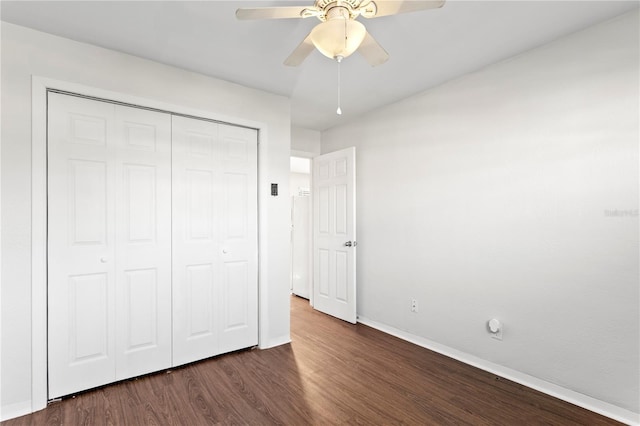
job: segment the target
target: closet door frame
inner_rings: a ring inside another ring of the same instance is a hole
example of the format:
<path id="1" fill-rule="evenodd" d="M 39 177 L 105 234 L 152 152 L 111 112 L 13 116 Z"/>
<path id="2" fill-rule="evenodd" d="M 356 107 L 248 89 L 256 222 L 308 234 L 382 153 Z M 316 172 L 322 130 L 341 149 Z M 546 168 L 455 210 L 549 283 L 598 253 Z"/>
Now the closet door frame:
<path id="1" fill-rule="evenodd" d="M 267 318 L 266 299 L 264 284 L 267 280 L 265 259 L 267 250 L 266 239 L 266 201 L 269 195 L 263 188 L 269 187 L 265 173 L 267 156 L 265 150 L 268 139 L 268 128 L 266 123 L 235 117 L 224 116 L 211 111 L 201 110 L 79 84 L 37 76 L 32 76 L 32 128 L 31 211 L 32 215 L 31 236 L 32 342 L 32 412 L 45 408 L 48 402 L 47 367 L 47 107 L 47 96 L 50 91 L 97 99 L 127 105 L 235 125 L 254 129 L 258 131 L 258 162 L 257 166 L 258 204 L 258 347 L 265 348 L 272 344 L 266 332 Z"/>

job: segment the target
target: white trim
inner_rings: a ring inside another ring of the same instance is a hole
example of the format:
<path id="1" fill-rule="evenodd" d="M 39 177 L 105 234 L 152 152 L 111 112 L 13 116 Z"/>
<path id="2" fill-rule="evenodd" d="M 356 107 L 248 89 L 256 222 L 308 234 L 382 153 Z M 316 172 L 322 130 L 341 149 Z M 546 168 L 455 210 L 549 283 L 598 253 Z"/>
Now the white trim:
<path id="1" fill-rule="evenodd" d="M 266 349 L 270 347 L 267 342 L 269 326 L 268 293 L 267 289 L 268 275 L 268 211 L 267 207 L 270 194 L 270 184 L 268 183 L 268 176 L 266 164 L 267 153 L 266 149 L 267 145 L 267 130 L 266 127 L 258 131 L 258 155 L 259 159 L 258 174 L 258 265 L 259 272 L 258 283 L 258 310 L 259 320 L 258 324 L 259 332 L 259 342 L 258 347 L 261 349 Z M 269 194 L 265 191 L 260 190 L 261 187 L 265 188 L 269 187 Z"/>
<path id="2" fill-rule="evenodd" d="M 309 303 L 312 308 L 314 305 L 314 275 L 313 242 L 313 213 L 314 209 L 313 204 L 313 192 L 310 198 L 309 220 L 310 226 L 310 235 L 309 237 L 310 245 L 308 257 L 309 267 Z M 308 158 L 310 161 L 310 171 L 309 175 L 310 189 L 313 189 L 313 159 L 322 154 L 314 152 L 290 149 L 290 157 Z"/>
<path id="3" fill-rule="evenodd" d="M 2 387 L 0 382 L 0 422 L 3 418 L 2 410 L 3 410 L 1 402 L 2 400 Z M 2 306 L 2 282 L 1 278 L 0 279 L 0 306 Z M 2 340 L 0 337 L 0 369 L 2 364 L 1 360 L 2 358 Z M 1 195 L 1 177 L 0 180 L 0 212 L 2 212 L 1 203 L 2 198 Z M 0 129 L 2 129 L 2 122 L 1 105 L 0 108 Z M 2 138 L 0 134 L 0 165 L 1 163 L 1 150 L 2 144 L 1 142 Z M 1 267 L 2 261 L 1 263 L 2 256 L 0 247 L 0 277 L 1 277 Z M 2 324 L 2 315 L 0 315 L 0 334 L 1 336 Z M 2 228 L 0 223 L 0 242 L 2 239 Z M 0 72 L 0 94 L 1 92 L 1 80 L 2 82 L 1 73 L 1 69 Z M 2 26 L 0 19 L 0 21 L 0 34 Z M 0 177 L 1 175 L 1 165 L 0 167 Z M 1 51 L 0 56 L 1 58 Z"/>
<path id="4" fill-rule="evenodd" d="M 292 149 L 290 152 L 290 156 L 295 157 L 303 158 L 307 158 L 311 159 L 321 154 L 312 152 L 307 151 L 295 150 Z"/>
<path id="5" fill-rule="evenodd" d="M 31 223 L 32 241 L 32 398 L 29 410 L 20 414 L 26 414 L 45 408 L 47 404 L 47 330 L 46 239 L 47 232 L 46 193 L 46 156 L 47 90 L 52 89 L 145 107 L 258 129 L 258 206 L 259 226 L 258 230 L 259 248 L 258 281 L 259 295 L 259 348 L 275 346 L 269 341 L 268 330 L 267 289 L 268 283 L 267 266 L 268 250 L 267 219 L 268 192 L 260 189 L 268 187 L 267 179 L 268 173 L 268 128 L 266 123 L 218 114 L 211 111 L 201 110 L 131 95 L 38 76 L 32 76 L 32 219 Z"/>
<path id="6" fill-rule="evenodd" d="M 264 346 L 260 345 L 260 349 L 267 349 L 287 344 L 291 343 L 291 341 L 290 336 L 279 336 L 281 337 L 277 337 L 273 338 L 266 342 Z"/>
<path id="7" fill-rule="evenodd" d="M 529 375 L 491 362 L 410 333 L 369 319 L 358 315 L 358 322 L 378 330 L 459 361 L 546 394 L 618 421 L 630 425 L 640 425 L 640 420 L 639 414 L 571 390 Z"/>
<path id="8" fill-rule="evenodd" d="M 47 176 L 46 161 L 46 139 L 47 105 L 46 99 L 47 82 L 36 77 L 32 77 L 32 137 L 31 192 L 31 255 L 32 269 L 31 273 L 32 295 L 32 393 L 31 408 L 32 412 L 46 408 L 47 402 L 47 273 L 46 243 L 47 227 L 46 180 Z"/>

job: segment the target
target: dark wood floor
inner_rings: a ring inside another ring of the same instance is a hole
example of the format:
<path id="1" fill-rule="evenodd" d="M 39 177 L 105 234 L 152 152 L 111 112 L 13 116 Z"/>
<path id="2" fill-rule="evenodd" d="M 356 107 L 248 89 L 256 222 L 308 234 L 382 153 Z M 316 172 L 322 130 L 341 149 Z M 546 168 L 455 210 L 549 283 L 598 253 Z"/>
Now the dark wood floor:
<path id="1" fill-rule="evenodd" d="M 394 424 L 439 425 L 465 424 L 476 425 L 607 425 L 619 423 L 424 349 L 362 325 L 352 325 L 313 311 L 304 299 L 292 298 L 292 344 L 266 350 L 250 350 L 229 354 L 176 369 L 90 391 L 54 404 L 39 412 L 1 423 L 5 425 L 195 425 L 241 424 L 262 425 L 274 424 L 301 425 L 357 424 L 361 425 Z"/>

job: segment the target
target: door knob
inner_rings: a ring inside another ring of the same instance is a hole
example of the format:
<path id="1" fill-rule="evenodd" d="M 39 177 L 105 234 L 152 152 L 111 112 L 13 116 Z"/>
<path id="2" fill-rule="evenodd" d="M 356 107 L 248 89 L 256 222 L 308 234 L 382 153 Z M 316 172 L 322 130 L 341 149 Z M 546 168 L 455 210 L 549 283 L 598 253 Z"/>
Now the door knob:
<path id="1" fill-rule="evenodd" d="M 108 259 L 106 256 L 104 256 L 100 258 L 100 262 L 103 263 L 107 263 Z"/>
<path id="2" fill-rule="evenodd" d="M 351 241 L 348 241 L 344 243 L 344 246 L 349 247 L 351 247 L 353 245 Z"/>
<path id="3" fill-rule="evenodd" d="M 227 249 L 222 249 L 222 253 L 225 254 L 229 253 L 228 252 Z"/>

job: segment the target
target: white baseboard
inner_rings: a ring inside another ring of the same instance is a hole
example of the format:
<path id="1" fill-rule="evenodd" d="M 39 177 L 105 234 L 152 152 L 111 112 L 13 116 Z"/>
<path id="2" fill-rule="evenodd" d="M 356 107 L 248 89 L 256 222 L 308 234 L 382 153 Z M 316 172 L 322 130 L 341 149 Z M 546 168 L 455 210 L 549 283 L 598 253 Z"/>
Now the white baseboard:
<path id="1" fill-rule="evenodd" d="M 269 340 L 266 345 L 260 345 L 259 348 L 262 349 L 267 349 L 286 344 L 291 343 L 291 341 L 290 336 L 286 335 L 288 336 L 283 336 L 274 338 Z"/>
<path id="2" fill-rule="evenodd" d="M 26 401 L 23 401 L 7 405 L 0 407 L 0 421 L 4 421 L 32 413 L 32 405 L 30 400 Z"/>
<path id="3" fill-rule="evenodd" d="M 554 384 L 515 370 L 485 360 L 427 339 L 363 317 L 359 315 L 358 322 L 417 345 L 504 378 L 594 412 L 629 425 L 640 425 L 640 414 L 622 408 Z"/>

